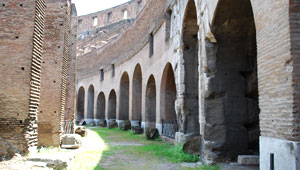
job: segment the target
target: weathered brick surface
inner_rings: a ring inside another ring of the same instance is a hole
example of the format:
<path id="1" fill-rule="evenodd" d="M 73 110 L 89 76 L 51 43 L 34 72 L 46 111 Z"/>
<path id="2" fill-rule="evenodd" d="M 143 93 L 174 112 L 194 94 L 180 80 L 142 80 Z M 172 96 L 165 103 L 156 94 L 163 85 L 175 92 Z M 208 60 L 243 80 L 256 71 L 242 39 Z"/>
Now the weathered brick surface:
<path id="1" fill-rule="evenodd" d="M 65 29 L 65 22 L 67 17 L 66 13 L 67 9 L 67 0 L 63 1 L 57 1 L 50 0 L 46 1 L 47 5 L 46 11 L 45 30 L 45 41 L 43 58 L 42 63 L 41 95 L 41 101 L 39 109 L 39 120 L 38 125 L 39 135 L 39 146 L 59 146 L 60 142 L 59 136 L 61 132 L 60 130 L 61 114 L 61 96 L 63 64 L 64 41 Z"/>
<path id="2" fill-rule="evenodd" d="M 294 102 L 293 111 L 293 126 L 294 128 L 292 136 L 295 140 L 299 141 L 300 139 L 300 126 L 299 128 L 300 120 L 300 83 L 299 85 L 300 79 L 300 31 L 299 33 L 300 27 L 300 1 L 298 0 L 293 0 L 289 1 L 289 3 L 290 7 L 289 8 L 289 15 L 290 29 L 291 49 L 290 49 L 293 60 L 293 86 L 294 90 L 293 93 L 294 97 L 293 98 Z"/>
<path id="3" fill-rule="evenodd" d="M 42 53 L 43 38 L 44 16 L 45 2 L 42 0 L 30 0 L 26 1 L 22 0 L 0 0 L 0 40 L 1 38 L 0 47 L 1 50 L 0 55 L 2 59 L 0 69 L 1 74 L 0 103 L 0 134 L 1 140 L 0 142 L 7 143 L 13 147 L 15 151 L 23 153 L 28 151 L 29 148 L 36 146 L 37 142 L 37 114 L 39 102 L 40 76 L 40 69 Z M 0 148 L 0 158 L 6 151 Z"/>
<path id="4" fill-rule="evenodd" d="M 74 124 L 75 110 L 75 104 L 76 92 L 75 88 L 76 82 L 76 55 L 77 35 L 77 15 L 76 8 L 74 4 L 72 4 L 71 7 L 71 22 L 70 33 L 69 52 L 69 58 L 68 62 L 69 64 L 67 78 L 67 85 L 66 98 L 65 113 L 64 120 L 67 122 L 72 122 L 72 124 Z M 73 127 L 72 129 L 72 133 L 74 131 Z"/>
<path id="5" fill-rule="evenodd" d="M 293 136 L 293 102 L 293 78 L 292 74 L 293 68 L 293 61 L 290 50 L 291 48 L 290 34 L 289 17 L 289 0 L 271 1 L 266 1 L 262 2 L 257 0 L 258 1 L 253 1 L 253 8 L 257 33 L 258 71 L 259 94 L 260 120 L 260 128 L 262 136 L 268 136 L 286 139 L 295 139 Z"/>

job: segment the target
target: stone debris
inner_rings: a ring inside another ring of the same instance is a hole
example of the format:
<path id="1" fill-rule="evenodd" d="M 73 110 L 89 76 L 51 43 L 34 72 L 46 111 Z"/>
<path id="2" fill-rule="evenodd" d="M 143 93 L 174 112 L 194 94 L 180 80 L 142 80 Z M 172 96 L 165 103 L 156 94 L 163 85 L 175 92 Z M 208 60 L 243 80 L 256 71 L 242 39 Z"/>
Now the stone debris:
<path id="1" fill-rule="evenodd" d="M 132 133 L 137 134 L 143 134 L 144 131 L 143 128 L 142 128 L 139 126 L 132 126 L 131 129 Z"/>
<path id="2" fill-rule="evenodd" d="M 239 155 L 238 158 L 238 164 L 243 165 L 259 165 L 259 156 L 257 155 Z"/>
<path id="3" fill-rule="evenodd" d="M 183 147 L 183 151 L 186 153 L 194 155 L 200 155 L 200 150 L 201 136 L 196 136 L 184 143 Z"/>
<path id="4" fill-rule="evenodd" d="M 85 127 L 81 126 L 77 126 L 75 130 L 75 134 L 77 134 L 81 136 L 82 137 L 86 137 L 87 135 L 87 131 Z"/>
<path id="5" fill-rule="evenodd" d="M 152 140 L 158 138 L 159 137 L 159 133 L 157 128 L 147 128 L 146 131 L 145 136 L 146 134 L 146 138 L 149 140 Z"/>
<path id="6" fill-rule="evenodd" d="M 121 121 L 119 124 L 120 129 L 124 131 L 130 130 L 131 128 L 131 124 L 130 120 L 124 120 L 126 121 Z"/>
<path id="7" fill-rule="evenodd" d="M 63 134 L 61 148 L 66 149 L 77 149 L 82 146 L 81 136 L 77 134 L 65 134 L 64 136 Z"/>

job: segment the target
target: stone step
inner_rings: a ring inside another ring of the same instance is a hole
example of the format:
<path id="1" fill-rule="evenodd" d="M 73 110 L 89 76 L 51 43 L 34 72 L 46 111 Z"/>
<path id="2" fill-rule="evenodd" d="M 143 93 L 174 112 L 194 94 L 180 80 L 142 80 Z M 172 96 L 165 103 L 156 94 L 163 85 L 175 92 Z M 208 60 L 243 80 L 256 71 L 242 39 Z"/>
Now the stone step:
<path id="1" fill-rule="evenodd" d="M 239 155 L 238 158 L 238 164 L 243 165 L 259 165 L 259 156 L 257 155 Z"/>

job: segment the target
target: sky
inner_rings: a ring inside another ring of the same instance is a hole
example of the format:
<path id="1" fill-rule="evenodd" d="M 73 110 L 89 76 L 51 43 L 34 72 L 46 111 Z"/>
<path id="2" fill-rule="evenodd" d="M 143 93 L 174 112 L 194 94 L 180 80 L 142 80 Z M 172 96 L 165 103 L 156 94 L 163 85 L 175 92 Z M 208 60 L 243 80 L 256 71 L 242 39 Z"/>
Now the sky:
<path id="1" fill-rule="evenodd" d="M 131 0 L 72 0 L 72 3 L 75 3 L 77 10 L 77 15 L 79 16 L 95 12 L 110 8 L 124 3 L 129 1 Z"/>

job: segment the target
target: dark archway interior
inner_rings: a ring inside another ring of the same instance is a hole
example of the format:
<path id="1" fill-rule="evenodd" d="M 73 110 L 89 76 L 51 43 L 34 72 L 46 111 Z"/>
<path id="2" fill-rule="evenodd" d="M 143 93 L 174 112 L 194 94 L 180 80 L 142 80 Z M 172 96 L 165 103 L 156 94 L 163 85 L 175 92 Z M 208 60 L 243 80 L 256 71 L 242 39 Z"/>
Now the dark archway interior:
<path id="1" fill-rule="evenodd" d="M 141 111 L 142 93 L 142 73 L 140 65 L 137 65 L 135 69 L 133 77 L 132 92 L 132 120 L 141 121 Z"/>
<path id="2" fill-rule="evenodd" d="M 104 120 L 105 118 L 105 96 L 103 92 L 102 92 L 98 95 L 97 102 L 97 110 L 96 119 L 100 119 Z"/>
<path id="3" fill-rule="evenodd" d="M 110 93 L 108 103 L 108 119 L 116 119 L 116 94 L 114 90 L 113 89 Z"/>
<path id="4" fill-rule="evenodd" d="M 91 85 L 88 90 L 88 103 L 87 114 L 87 118 L 90 119 L 94 119 L 94 89 L 93 85 Z"/>
<path id="5" fill-rule="evenodd" d="M 198 62 L 198 32 L 199 28 L 197 24 L 197 20 L 196 7 L 193 0 L 190 0 L 188 3 L 185 16 L 183 28 L 183 37 L 184 49 L 183 54 L 185 73 L 185 83 L 184 110 L 185 114 L 178 114 L 183 116 L 182 120 L 184 129 L 179 129 L 185 133 L 199 133 L 199 110 L 198 97 L 199 93 L 198 90 L 199 86 L 198 85 L 199 81 Z"/>
<path id="6" fill-rule="evenodd" d="M 122 75 L 120 85 L 120 92 L 119 109 L 119 115 L 118 119 L 121 120 L 129 120 L 129 77 L 127 73 L 126 72 Z"/>
<path id="7" fill-rule="evenodd" d="M 145 103 L 146 105 L 145 110 L 145 114 L 146 122 L 151 122 L 155 123 L 156 121 L 156 89 L 155 80 L 153 76 L 151 75 L 147 83 L 146 92 L 146 98 Z"/>
<path id="8" fill-rule="evenodd" d="M 78 90 L 77 107 L 77 121 L 81 121 L 79 120 L 84 119 L 84 104 L 85 92 L 83 87 L 80 87 L 79 92 Z"/>
<path id="9" fill-rule="evenodd" d="M 219 150 L 222 157 L 229 157 L 233 158 L 240 154 L 258 154 L 259 134 L 259 126 L 258 117 L 259 113 L 258 102 L 257 62 L 256 41 L 256 33 L 253 13 L 250 0 L 241 0 L 237 2 L 236 0 L 221 0 L 218 5 L 212 29 L 217 41 L 217 46 L 215 72 L 215 76 L 212 81 L 212 86 L 214 91 L 209 98 L 210 107 L 206 107 L 207 115 L 215 116 L 215 118 L 223 118 L 215 122 L 223 130 L 215 133 L 215 137 L 219 137 L 219 139 L 215 138 L 214 140 L 222 141 L 220 147 L 215 150 Z"/>
<path id="10" fill-rule="evenodd" d="M 175 138 L 175 133 L 176 133 L 178 129 L 177 124 L 177 118 L 175 109 L 176 91 L 176 87 L 173 69 L 172 68 L 172 64 L 168 63 L 165 68 L 163 74 L 161 84 L 160 105 L 160 109 L 162 125 L 162 135 L 167 136 L 173 138 Z"/>

